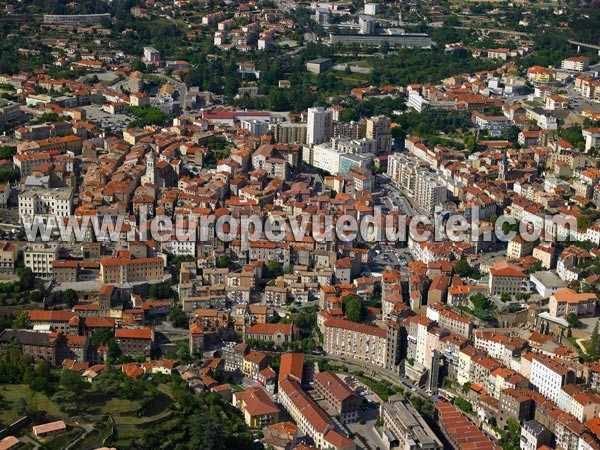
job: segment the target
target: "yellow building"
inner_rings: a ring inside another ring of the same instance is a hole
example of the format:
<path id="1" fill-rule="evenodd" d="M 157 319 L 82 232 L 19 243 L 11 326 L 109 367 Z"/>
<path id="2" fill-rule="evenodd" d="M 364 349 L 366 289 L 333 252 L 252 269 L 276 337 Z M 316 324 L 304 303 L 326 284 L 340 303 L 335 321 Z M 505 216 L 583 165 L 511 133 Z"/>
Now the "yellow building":
<path id="1" fill-rule="evenodd" d="M 238 392 L 234 393 L 234 404 L 242 413 L 246 423 L 249 427 L 262 429 L 264 427 L 279 422 L 279 409 L 262 388 L 258 387 L 254 387 L 242 392 Z"/>

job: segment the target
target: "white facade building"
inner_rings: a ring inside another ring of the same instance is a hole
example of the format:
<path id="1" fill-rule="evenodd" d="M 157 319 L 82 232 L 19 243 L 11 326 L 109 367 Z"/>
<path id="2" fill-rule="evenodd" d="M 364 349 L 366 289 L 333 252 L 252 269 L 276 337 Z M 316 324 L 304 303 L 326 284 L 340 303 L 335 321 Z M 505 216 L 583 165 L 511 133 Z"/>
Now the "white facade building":
<path id="1" fill-rule="evenodd" d="M 332 112 L 322 107 L 308 108 L 307 129 L 307 144 L 320 144 L 328 141 L 332 136 L 333 125 L 332 116 Z"/>

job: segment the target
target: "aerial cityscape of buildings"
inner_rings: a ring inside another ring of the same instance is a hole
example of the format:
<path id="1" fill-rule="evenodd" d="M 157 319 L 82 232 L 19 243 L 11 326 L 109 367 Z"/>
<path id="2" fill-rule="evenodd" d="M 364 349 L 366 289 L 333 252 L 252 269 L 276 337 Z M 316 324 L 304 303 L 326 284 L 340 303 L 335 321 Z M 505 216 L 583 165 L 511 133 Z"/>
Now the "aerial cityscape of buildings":
<path id="1" fill-rule="evenodd" d="M 238 1 L 0 2 L 0 396 L 0 450 L 23 448 L 363 450 L 400 449 L 600 450 L 600 10 L 592 5 L 555 2 L 353 2 Z"/>

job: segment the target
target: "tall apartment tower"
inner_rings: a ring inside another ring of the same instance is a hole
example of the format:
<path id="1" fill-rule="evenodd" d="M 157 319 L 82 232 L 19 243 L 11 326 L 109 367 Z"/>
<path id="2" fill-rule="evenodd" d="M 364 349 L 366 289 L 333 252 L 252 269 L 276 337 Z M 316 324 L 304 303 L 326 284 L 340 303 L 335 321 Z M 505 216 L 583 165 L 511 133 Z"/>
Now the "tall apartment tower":
<path id="1" fill-rule="evenodd" d="M 359 15 L 359 34 L 367 35 L 371 35 L 375 34 L 376 28 L 376 24 L 375 20 L 371 17 L 367 15 Z"/>
<path id="2" fill-rule="evenodd" d="M 417 209 L 430 216 L 433 216 L 435 210 L 435 206 L 445 202 L 447 198 L 447 188 L 436 179 L 435 175 L 425 169 L 417 170 L 417 174 L 415 186 L 415 194 L 414 198 Z"/>
<path id="3" fill-rule="evenodd" d="M 322 107 L 308 108 L 307 127 L 307 144 L 320 144 L 328 141 L 332 138 L 333 125 L 332 112 Z"/>
<path id="4" fill-rule="evenodd" d="M 375 116 L 366 120 L 366 138 L 376 140 L 376 154 L 385 154 L 390 152 L 392 144 L 391 125 L 391 118 L 384 116 Z"/>

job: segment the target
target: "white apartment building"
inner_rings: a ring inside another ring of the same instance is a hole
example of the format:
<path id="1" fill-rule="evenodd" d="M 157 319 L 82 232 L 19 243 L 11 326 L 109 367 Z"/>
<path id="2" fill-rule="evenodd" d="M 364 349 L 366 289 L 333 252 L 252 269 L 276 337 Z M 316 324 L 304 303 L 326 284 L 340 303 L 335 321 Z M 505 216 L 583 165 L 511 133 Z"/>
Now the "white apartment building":
<path id="1" fill-rule="evenodd" d="M 417 173 L 415 187 L 415 193 L 414 198 L 416 207 L 423 212 L 431 216 L 432 217 L 436 206 L 445 202 L 447 198 L 447 189 L 443 184 L 439 182 L 436 176 L 432 173 L 424 169 L 417 170 Z"/>
<path id="2" fill-rule="evenodd" d="M 332 137 L 333 127 L 332 111 L 328 110 L 322 107 L 308 108 L 307 127 L 307 144 L 320 144 L 328 141 Z"/>
<path id="3" fill-rule="evenodd" d="M 580 72 L 587 70 L 589 63 L 589 58 L 584 56 L 580 56 L 576 57 L 572 57 L 564 59 L 561 63 L 561 68 L 565 70 L 570 70 Z"/>
<path id="4" fill-rule="evenodd" d="M 561 387 L 570 383 L 574 383 L 575 379 L 575 374 L 570 368 L 542 354 L 535 354 L 532 359 L 530 382 L 539 392 L 554 403 L 558 403 L 561 391 Z"/>
<path id="5" fill-rule="evenodd" d="M 387 175 L 394 181 L 401 185 L 405 189 L 411 192 L 414 192 L 416 182 L 417 166 L 415 162 L 404 155 L 400 153 L 395 153 L 389 156 L 388 162 Z"/>
<path id="6" fill-rule="evenodd" d="M 536 450 L 544 445 L 550 445 L 552 440 L 552 433 L 536 420 L 528 420 L 523 423 L 521 430 L 520 446 L 521 450 Z"/>
<path id="7" fill-rule="evenodd" d="M 143 50 L 143 61 L 147 63 L 156 63 L 160 62 L 160 53 L 159 51 L 152 47 L 144 47 Z"/>
<path id="8" fill-rule="evenodd" d="M 31 223 L 37 217 L 45 222 L 51 219 L 59 220 L 70 216 L 72 211 L 73 193 L 72 188 L 37 189 L 25 190 L 19 194 L 19 217 L 21 222 L 28 219 Z"/>
<path id="9" fill-rule="evenodd" d="M 326 171 L 333 175 L 339 174 L 340 170 L 340 152 L 333 147 L 326 145 L 315 145 L 312 149 L 312 165 L 318 168 Z"/>
<path id="10" fill-rule="evenodd" d="M 376 27 L 376 23 L 374 19 L 367 15 L 359 15 L 359 34 L 370 35 L 375 34 Z"/>
<path id="11" fill-rule="evenodd" d="M 53 272 L 53 261 L 58 259 L 58 254 L 59 248 L 58 243 L 52 242 L 32 242 L 25 247 L 24 252 L 24 262 L 25 266 L 31 269 L 34 275 L 42 277 L 51 276 Z"/>

